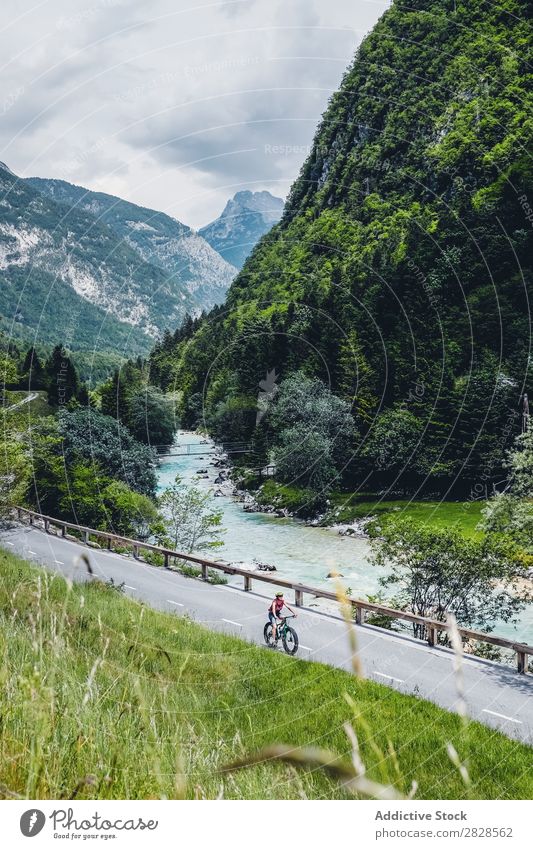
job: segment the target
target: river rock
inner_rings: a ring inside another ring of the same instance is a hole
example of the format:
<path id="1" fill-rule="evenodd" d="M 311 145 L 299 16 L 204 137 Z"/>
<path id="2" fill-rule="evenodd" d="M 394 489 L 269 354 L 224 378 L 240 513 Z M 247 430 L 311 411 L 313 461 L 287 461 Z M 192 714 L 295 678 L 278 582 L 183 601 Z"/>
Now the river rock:
<path id="1" fill-rule="evenodd" d="M 344 575 L 336 570 L 333 570 L 328 573 L 326 577 L 329 579 L 334 578 L 339 578 L 344 577 Z"/>
<path id="2" fill-rule="evenodd" d="M 254 497 L 248 492 L 236 491 L 236 495 L 243 503 L 243 510 L 246 512 L 258 512 L 258 505 Z"/>
<path id="3" fill-rule="evenodd" d="M 277 567 L 272 564 L 263 563 L 254 558 L 253 562 L 256 566 L 258 571 L 271 572 L 277 571 Z"/>
<path id="4" fill-rule="evenodd" d="M 274 565 L 261 562 L 254 558 L 251 562 L 244 561 L 240 561 L 232 562 L 230 565 L 238 568 L 245 571 L 252 572 L 273 572 L 278 570 Z"/>
<path id="5" fill-rule="evenodd" d="M 354 520 L 351 524 L 337 524 L 332 526 L 332 529 L 336 531 L 340 536 L 345 536 L 349 537 L 354 536 L 363 538 L 367 538 L 368 536 L 366 529 L 367 524 L 371 521 L 370 517 L 367 518 Z"/>

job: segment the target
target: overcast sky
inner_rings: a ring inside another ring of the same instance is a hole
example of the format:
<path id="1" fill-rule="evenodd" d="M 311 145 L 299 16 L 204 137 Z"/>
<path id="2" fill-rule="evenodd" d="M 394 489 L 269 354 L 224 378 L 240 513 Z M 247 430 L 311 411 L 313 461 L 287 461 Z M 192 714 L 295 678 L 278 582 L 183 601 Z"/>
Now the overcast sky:
<path id="1" fill-rule="evenodd" d="M 321 115 L 361 40 L 387 7 L 387 0 L 235 0 L 224 2 L 195 0 L 2 0 L 0 51 L 3 84 L 0 99 L 0 158 L 19 175 L 57 177 L 167 212 L 195 228 L 207 223 L 219 214 L 228 198 L 241 189 L 266 189 L 284 198 L 304 159 Z"/>

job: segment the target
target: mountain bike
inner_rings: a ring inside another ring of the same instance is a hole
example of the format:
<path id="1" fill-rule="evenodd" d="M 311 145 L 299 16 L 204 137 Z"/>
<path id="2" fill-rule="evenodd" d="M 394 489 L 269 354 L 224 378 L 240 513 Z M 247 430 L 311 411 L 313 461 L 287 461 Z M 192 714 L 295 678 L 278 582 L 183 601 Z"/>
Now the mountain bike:
<path id="1" fill-rule="evenodd" d="M 294 618 L 294 614 L 278 618 L 276 630 L 276 638 L 275 645 L 281 638 L 286 654 L 293 655 L 297 653 L 299 642 L 297 634 L 295 630 L 287 624 L 287 619 Z M 274 642 L 272 633 L 273 627 L 270 621 L 264 625 L 264 637 L 266 644 L 270 647 L 274 647 Z"/>

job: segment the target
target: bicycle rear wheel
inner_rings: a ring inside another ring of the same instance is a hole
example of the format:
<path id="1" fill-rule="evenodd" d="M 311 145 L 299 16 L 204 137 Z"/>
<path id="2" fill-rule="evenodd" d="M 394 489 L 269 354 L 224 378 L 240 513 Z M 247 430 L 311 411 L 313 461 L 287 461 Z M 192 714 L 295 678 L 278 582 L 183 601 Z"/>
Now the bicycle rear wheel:
<path id="1" fill-rule="evenodd" d="M 297 634 L 293 628 L 287 627 L 284 634 L 282 639 L 285 652 L 290 655 L 295 655 L 298 649 L 299 643 Z"/>

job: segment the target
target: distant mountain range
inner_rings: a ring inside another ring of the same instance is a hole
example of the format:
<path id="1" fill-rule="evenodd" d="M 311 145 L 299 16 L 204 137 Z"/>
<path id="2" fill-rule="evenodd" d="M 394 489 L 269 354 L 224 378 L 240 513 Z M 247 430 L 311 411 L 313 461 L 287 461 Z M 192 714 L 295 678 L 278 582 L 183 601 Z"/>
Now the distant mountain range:
<path id="1" fill-rule="evenodd" d="M 53 200 L 92 215 L 102 224 L 109 226 L 122 240 L 139 253 L 144 261 L 164 270 L 168 277 L 169 287 L 174 288 L 184 303 L 190 304 L 195 312 L 210 308 L 223 301 L 228 287 L 237 270 L 227 262 L 200 236 L 187 226 L 166 214 L 139 206 L 108 194 L 94 192 L 60 180 L 31 178 L 27 182 Z M 167 317 L 172 310 L 170 303 L 166 312 Z"/>
<path id="2" fill-rule="evenodd" d="M 248 191 L 241 191 L 228 201 L 221 215 L 214 221 L 199 230 L 199 234 L 232 265 L 240 269 L 256 244 L 264 234 L 270 230 L 272 226 L 280 220 L 284 204 L 283 200 L 272 195 L 267 191 L 254 192 Z"/>
<path id="3" fill-rule="evenodd" d="M 72 349 L 113 351 L 128 355 L 149 350 L 153 341 L 164 329 L 177 327 L 188 312 L 195 316 L 221 302 L 238 269 L 200 234 L 164 213 L 141 207 L 108 194 L 94 192 L 61 180 L 17 177 L 7 166 L 0 162 L 0 329 L 15 337 L 45 343 L 63 341 Z M 212 227 L 224 221 L 224 227 L 218 227 L 218 240 L 227 256 L 237 249 L 240 257 L 249 252 L 262 233 L 275 221 L 281 201 L 266 193 L 239 192 Z M 243 229 L 247 229 L 247 247 L 243 246 Z"/>

